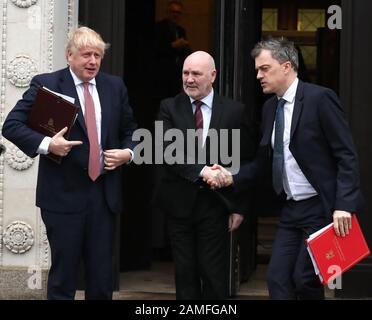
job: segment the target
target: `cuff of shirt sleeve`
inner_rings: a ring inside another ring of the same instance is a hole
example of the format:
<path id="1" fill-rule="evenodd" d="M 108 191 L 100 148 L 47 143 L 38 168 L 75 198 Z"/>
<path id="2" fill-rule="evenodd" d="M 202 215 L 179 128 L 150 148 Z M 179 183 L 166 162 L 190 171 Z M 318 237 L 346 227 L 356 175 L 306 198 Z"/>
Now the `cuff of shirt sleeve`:
<path id="1" fill-rule="evenodd" d="M 37 153 L 45 155 L 49 153 L 49 151 L 48 151 L 50 143 L 52 139 L 51 137 L 46 136 L 42 141 L 37 150 Z"/>
<path id="2" fill-rule="evenodd" d="M 129 161 L 126 163 L 127 165 L 131 163 L 132 162 L 134 158 L 134 154 L 132 150 L 128 148 L 127 148 L 123 150 L 127 150 L 131 155 L 131 157 L 130 161 Z"/>
<path id="3" fill-rule="evenodd" d="M 202 170 L 200 171 L 199 176 L 199 177 L 203 177 L 203 173 L 205 169 L 207 166 L 204 166 Z"/>

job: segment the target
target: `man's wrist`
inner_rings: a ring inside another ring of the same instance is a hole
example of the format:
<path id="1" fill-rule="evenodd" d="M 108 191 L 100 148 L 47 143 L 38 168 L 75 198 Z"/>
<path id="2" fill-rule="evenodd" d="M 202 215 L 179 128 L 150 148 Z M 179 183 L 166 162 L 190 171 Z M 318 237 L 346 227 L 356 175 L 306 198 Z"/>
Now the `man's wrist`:
<path id="1" fill-rule="evenodd" d="M 46 136 L 42 141 L 39 146 L 36 153 L 45 155 L 47 154 L 51 151 L 49 151 L 49 146 L 52 139 L 51 137 Z"/>
<path id="2" fill-rule="evenodd" d="M 202 170 L 200 171 L 199 176 L 199 177 L 203 177 L 204 172 L 207 167 L 208 166 L 204 166 Z"/>
<path id="3" fill-rule="evenodd" d="M 124 151 L 128 151 L 130 154 L 130 158 L 128 162 L 126 162 L 126 164 L 130 164 L 133 160 L 134 158 L 134 154 L 132 150 L 128 148 L 127 148 L 125 149 L 124 150 Z"/>

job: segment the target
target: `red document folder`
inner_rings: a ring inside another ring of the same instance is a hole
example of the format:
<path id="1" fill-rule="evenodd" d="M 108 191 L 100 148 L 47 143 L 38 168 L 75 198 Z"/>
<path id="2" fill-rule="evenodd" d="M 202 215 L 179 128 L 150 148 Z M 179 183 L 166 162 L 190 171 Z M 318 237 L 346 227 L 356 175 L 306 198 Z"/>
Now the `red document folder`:
<path id="1" fill-rule="evenodd" d="M 47 136 L 51 137 L 53 136 L 65 127 L 69 128 L 64 136 L 67 140 L 68 138 L 72 127 L 76 119 L 78 110 L 77 106 L 47 89 L 42 87 L 39 87 L 36 98 L 33 105 L 28 119 L 28 123 L 31 128 Z M 62 157 L 50 153 L 45 156 L 60 164 Z"/>
<path id="2" fill-rule="evenodd" d="M 308 250 L 313 262 L 314 268 L 320 279 L 323 284 L 327 284 L 353 266 L 365 257 L 371 253 L 366 242 L 355 214 L 352 214 L 352 227 L 349 231 L 348 235 L 344 237 L 340 237 L 336 235 L 332 223 L 311 235 L 306 241 Z"/>

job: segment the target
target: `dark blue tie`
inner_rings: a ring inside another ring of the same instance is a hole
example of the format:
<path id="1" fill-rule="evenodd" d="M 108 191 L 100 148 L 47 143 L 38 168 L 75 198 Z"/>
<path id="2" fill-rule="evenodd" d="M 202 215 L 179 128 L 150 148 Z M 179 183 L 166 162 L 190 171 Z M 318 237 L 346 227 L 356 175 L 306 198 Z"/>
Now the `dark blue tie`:
<path id="1" fill-rule="evenodd" d="M 279 194 L 283 191 L 283 178 L 284 156 L 283 144 L 284 124 L 284 105 L 287 100 L 279 99 L 276 110 L 275 123 L 275 130 L 274 143 L 273 156 L 272 171 L 273 187 L 276 193 Z"/>

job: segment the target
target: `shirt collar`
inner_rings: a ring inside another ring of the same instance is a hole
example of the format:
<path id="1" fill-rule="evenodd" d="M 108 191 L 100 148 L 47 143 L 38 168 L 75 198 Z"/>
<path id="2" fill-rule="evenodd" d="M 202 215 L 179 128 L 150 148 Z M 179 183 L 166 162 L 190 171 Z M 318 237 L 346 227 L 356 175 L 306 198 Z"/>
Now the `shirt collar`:
<path id="1" fill-rule="evenodd" d="M 77 75 L 73 72 L 71 68 L 69 68 L 71 74 L 74 82 L 75 86 L 77 86 L 83 83 L 83 81 L 79 79 Z M 96 85 L 96 81 L 95 78 L 94 78 L 89 81 L 90 84 Z"/>
<path id="2" fill-rule="evenodd" d="M 209 108 L 212 109 L 214 94 L 214 92 L 213 87 L 211 91 L 206 97 L 205 97 L 202 99 L 200 101 Z M 190 97 L 191 105 L 196 100 Z"/>
<path id="3" fill-rule="evenodd" d="M 292 104 L 295 98 L 296 93 L 299 80 L 296 76 L 296 79 L 295 79 L 287 90 L 281 98 L 282 98 L 288 102 Z"/>

